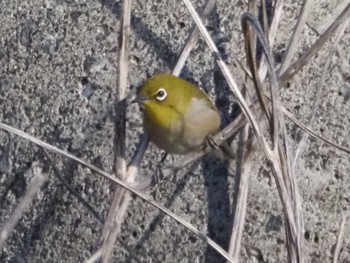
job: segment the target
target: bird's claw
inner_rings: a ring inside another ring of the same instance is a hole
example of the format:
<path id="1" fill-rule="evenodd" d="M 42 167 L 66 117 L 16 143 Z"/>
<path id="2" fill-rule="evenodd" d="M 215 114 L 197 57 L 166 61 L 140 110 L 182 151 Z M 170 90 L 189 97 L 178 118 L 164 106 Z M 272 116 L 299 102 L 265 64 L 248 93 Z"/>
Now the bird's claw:
<path id="1" fill-rule="evenodd" d="M 218 150 L 220 147 L 213 137 L 209 135 L 209 136 L 206 137 L 204 145 L 204 149 L 203 150 L 207 151 L 214 150 L 212 149 Z"/>

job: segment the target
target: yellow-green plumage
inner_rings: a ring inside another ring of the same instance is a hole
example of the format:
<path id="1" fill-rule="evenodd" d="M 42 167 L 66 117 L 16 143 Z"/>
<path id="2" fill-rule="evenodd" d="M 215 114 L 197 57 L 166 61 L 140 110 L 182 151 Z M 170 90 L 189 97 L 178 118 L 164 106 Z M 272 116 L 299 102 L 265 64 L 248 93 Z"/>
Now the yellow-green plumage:
<path id="1" fill-rule="evenodd" d="M 180 154 L 185 154 L 198 148 L 204 141 L 207 136 L 216 133 L 220 126 L 220 116 L 217 110 L 205 93 L 189 82 L 170 74 L 160 74 L 146 81 L 139 95 L 143 98 L 144 108 L 144 127 L 151 141 L 155 143 L 160 148 L 169 153 Z"/>

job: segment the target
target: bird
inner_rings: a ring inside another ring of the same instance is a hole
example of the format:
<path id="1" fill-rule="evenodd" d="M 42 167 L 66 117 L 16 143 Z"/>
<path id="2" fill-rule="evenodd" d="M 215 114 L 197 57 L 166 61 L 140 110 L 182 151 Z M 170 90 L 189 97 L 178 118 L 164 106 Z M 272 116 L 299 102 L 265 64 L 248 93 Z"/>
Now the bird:
<path id="1" fill-rule="evenodd" d="M 219 112 L 204 91 L 200 89 L 195 85 L 184 79 L 168 73 L 163 73 L 152 77 L 145 81 L 137 96 L 133 101 L 141 104 L 143 108 L 143 126 L 151 142 L 167 153 L 182 155 L 199 149 L 208 137 L 213 135 L 218 132 L 221 122 L 221 118 Z"/>

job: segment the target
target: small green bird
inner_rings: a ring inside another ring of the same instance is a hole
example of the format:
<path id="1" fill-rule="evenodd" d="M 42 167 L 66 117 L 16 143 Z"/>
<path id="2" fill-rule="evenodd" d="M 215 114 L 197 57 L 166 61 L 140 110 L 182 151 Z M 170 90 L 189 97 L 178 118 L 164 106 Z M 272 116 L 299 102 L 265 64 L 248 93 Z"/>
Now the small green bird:
<path id="1" fill-rule="evenodd" d="M 207 137 L 214 134 L 219 130 L 221 119 L 218 111 L 206 94 L 194 85 L 187 81 L 170 74 L 161 74 L 153 77 L 145 82 L 136 100 L 138 102 L 142 102 L 144 106 L 144 128 L 150 140 L 160 148 L 168 153 L 175 154 L 185 154 L 197 149 L 201 146 Z"/>

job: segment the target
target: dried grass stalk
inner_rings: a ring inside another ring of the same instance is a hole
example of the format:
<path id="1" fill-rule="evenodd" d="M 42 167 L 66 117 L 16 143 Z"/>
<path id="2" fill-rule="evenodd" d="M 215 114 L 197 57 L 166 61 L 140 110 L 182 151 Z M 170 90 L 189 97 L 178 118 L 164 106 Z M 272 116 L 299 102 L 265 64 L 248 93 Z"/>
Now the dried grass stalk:
<path id="1" fill-rule="evenodd" d="M 259 142 L 263 148 L 267 158 L 270 163 L 282 204 L 285 217 L 288 257 L 289 262 L 303 262 L 302 249 L 302 239 L 303 223 L 300 197 L 298 191 L 294 176 L 290 167 L 290 162 L 288 149 L 288 145 L 283 116 L 281 113 L 282 109 L 279 101 L 278 92 L 278 83 L 271 54 L 264 35 L 257 18 L 246 12 L 242 17 L 242 25 L 245 38 L 247 56 L 253 77 L 258 78 L 258 72 L 254 63 L 256 63 L 254 51 L 251 48 L 251 29 L 255 32 L 262 46 L 265 57 L 269 67 L 269 75 L 271 83 L 270 87 L 271 103 L 271 117 L 269 121 L 270 139 L 272 142 L 271 149 L 266 143 L 262 144 L 264 139 Z M 263 97 L 264 92 L 261 86 L 256 87 L 256 92 L 261 93 L 260 97 Z"/>
<path id="2" fill-rule="evenodd" d="M 290 64 L 292 56 L 299 40 L 301 36 L 301 31 L 303 26 L 304 26 L 312 1 L 310 0 L 304 0 L 303 5 L 299 14 L 297 23 L 292 35 L 291 39 L 288 44 L 285 54 L 282 60 L 279 72 L 281 72 L 285 71 L 289 64 Z"/>
<path id="3" fill-rule="evenodd" d="M 43 184 L 44 184 L 48 177 L 41 173 L 36 175 L 35 176 L 29 184 L 25 194 L 23 198 L 10 217 L 6 222 L 3 228 L 0 233 L 0 250 L 2 249 L 5 244 L 6 241 L 9 236 L 14 229 L 16 225 L 23 215 L 33 200 Z"/>
<path id="4" fill-rule="evenodd" d="M 254 142 L 252 141 L 249 142 L 249 127 L 250 126 L 246 125 L 242 132 L 241 139 L 243 145 L 242 154 L 240 154 L 240 160 L 241 168 L 239 172 L 240 173 L 235 175 L 239 177 L 238 182 L 239 186 L 237 188 L 236 201 L 233 214 L 234 216 L 233 221 L 232 230 L 228 252 L 235 262 L 239 262 L 239 258 L 241 245 L 242 236 L 243 236 L 244 225 L 246 213 L 248 194 L 249 181 L 249 177 L 251 169 L 251 164 L 246 160 L 250 154 L 251 149 L 250 149 Z"/>
<path id="5" fill-rule="evenodd" d="M 338 236 L 336 247 L 334 253 L 333 259 L 333 263 L 337 263 L 338 261 L 341 248 L 343 240 L 344 232 L 345 227 L 347 219 L 345 215 L 343 215 Z"/>
<path id="6" fill-rule="evenodd" d="M 134 181 L 134 177 L 127 174 L 126 167 L 125 149 L 126 131 L 126 96 L 129 55 L 129 39 L 130 31 L 131 9 L 132 0 L 124 0 L 122 3 L 120 37 L 121 37 L 119 51 L 116 95 L 116 99 L 115 146 L 115 173 L 118 178 L 130 184 Z M 113 200 L 111 205 L 104 225 L 102 230 L 102 234 L 100 238 L 100 243 L 102 246 L 102 263 L 108 263 L 110 260 L 111 254 L 113 250 L 114 244 L 121 226 L 128 204 L 131 199 L 131 193 L 118 186 L 114 192 Z"/>

